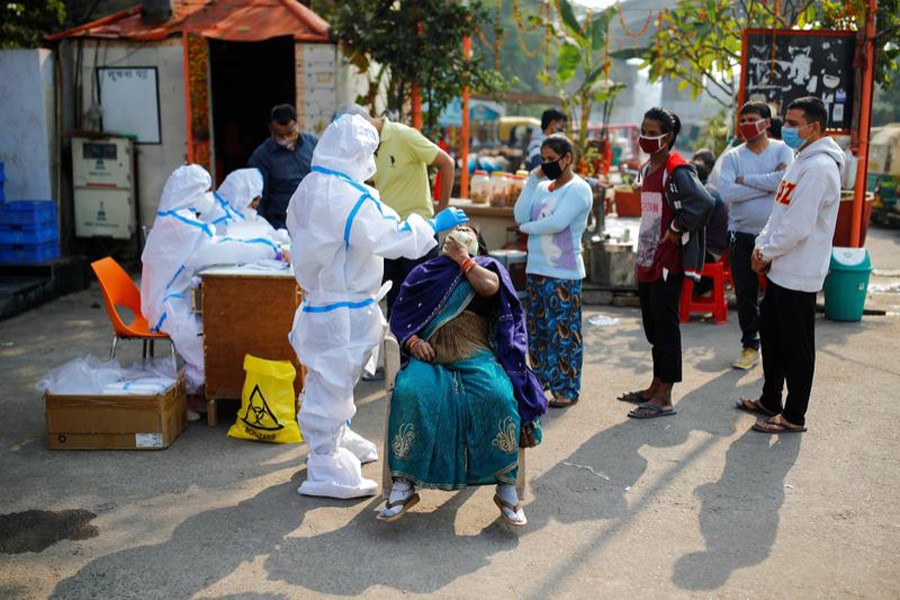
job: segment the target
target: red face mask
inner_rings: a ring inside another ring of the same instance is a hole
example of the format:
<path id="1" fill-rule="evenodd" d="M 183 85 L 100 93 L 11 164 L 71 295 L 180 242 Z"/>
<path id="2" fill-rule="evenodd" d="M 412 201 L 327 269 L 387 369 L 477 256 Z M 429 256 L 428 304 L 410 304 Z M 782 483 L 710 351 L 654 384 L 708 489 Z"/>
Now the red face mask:
<path id="1" fill-rule="evenodd" d="M 664 144 L 663 139 L 667 134 L 663 134 L 655 137 L 649 137 L 641 135 L 639 138 L 639 145 L 642 151 L 651 155 L 660 151 L 666 147 L 666 144 Z"/>
<path id="2" fill-rule="evenodd" d="M 739 127 L 743 138 L 748 141 L 755 139 L 766 130 L 765 123 L 765 119 L 761 119 L 757 121 L 749 123 L 741 123 Z"/>

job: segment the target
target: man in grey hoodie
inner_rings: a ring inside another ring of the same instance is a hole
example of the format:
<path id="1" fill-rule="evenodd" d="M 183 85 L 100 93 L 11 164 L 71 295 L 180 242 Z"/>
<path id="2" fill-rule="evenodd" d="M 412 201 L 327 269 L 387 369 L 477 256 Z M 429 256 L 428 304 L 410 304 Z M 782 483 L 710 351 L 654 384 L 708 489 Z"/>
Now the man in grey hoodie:
<path id="1" fill-rule="evenodd" d="M 833 236 L 840 199 L 840 174 L 844 159 L 843 150 L 825 133 L 828 112 L 823 102 L 815 97 L 803 97 L 788 104 L 782 136 L 785 143 L 797 150 L 795 160 L 787 170 L 776 194 L 774 207 L 765 227 L 757 238 L 751 265 L 757 273 L 767 273 L 767 290 L 760 308 L 760 334 L 763 358 L 764 382 L 762 394 L 758 400 L 742 398 L 736 408 L 765 416 L 752 427 L 764 433 L 789 433 L 805 431 L 805 419 L 815 368 L 815 318 L 816 294 L 822 287 L 829 266 Z M 787 399 L 782 404 L 782 394 L 786 382 L 788 390 Z"/>

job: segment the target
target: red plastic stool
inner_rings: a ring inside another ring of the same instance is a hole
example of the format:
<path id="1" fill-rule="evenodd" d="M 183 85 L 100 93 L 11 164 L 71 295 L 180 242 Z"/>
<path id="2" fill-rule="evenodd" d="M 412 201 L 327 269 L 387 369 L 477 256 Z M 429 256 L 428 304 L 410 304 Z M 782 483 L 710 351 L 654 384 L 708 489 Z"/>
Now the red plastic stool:
<path id="1" fill-rule="evenodd" d="M 722 324 L 727 322 L 727 305 L 725 297 L 725 285 L 726 277 L 722 261 L 714 263 L 706 263 L 702 269 L 701 276 L 713 279 L 713 291 L 694 299 L 693 293 L 694 287 L 694 280 L 689 277 L 684 277 L 681 295 L 679 316 L 682 323 L 689 322 L 691 313 L 712 313 L 715 323 Z"/>

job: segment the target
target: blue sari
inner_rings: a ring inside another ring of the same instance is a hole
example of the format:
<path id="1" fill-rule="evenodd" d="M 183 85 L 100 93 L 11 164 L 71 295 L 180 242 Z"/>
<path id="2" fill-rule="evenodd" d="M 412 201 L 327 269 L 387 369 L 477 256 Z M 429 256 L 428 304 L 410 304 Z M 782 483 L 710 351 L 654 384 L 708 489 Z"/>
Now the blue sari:
<path id="1" fill-rule="evenodd" d="M 480 348 L 467 358 L 444 364 L 427 363 L 405 354 L 406 364 L 397 377 L 388 424 L 389 467 L 393 477 L 409 480 L 418 487 L 453 490 L 468 486 L 501 483 L 516 484 L 520 430 L 523 423 L 529 426 L 537 444 L 541 437 L 539 415 L 546 411 L 546 402 L 533 374 L 526 369 L 519 371 L 519 341 L 528 343 L 513 333 L 524 329 L 524 316 L 516 297 L 514 303 L 509 300 L 510 293 L 515 294 L 508 276 L 493 259 L 479 257 L 478 263 L 500 274 L 501 290 L 497 303 L 500 307 L 492 328 L 488 347 Z M 475 296 L 475 291 L 465 279 L 457 276 L 459 269 L 444 256 L 420 266 L 409 275 L 392 310 L 391 325 L 397 337 L 405 342 L 414 333 L 427 341 L 444 325 L 461 314 Z M 509 369 L 498 358 L 502 356 L 517 368 Z"/>

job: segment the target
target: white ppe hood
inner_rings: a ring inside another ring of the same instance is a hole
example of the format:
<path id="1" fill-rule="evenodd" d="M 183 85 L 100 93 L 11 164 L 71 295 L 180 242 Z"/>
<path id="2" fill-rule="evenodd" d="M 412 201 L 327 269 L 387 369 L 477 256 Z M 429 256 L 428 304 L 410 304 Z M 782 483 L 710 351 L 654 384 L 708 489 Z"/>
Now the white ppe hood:
<path id="1" fill-rule="evenodd" d="M 227 175 L 217 192 L 228 205 L 235 210 L 242 213 L 254 199 L 261 196 L 263 189 L 263 178 L 258 168 L 246 168 L 236 170 Z"/>

